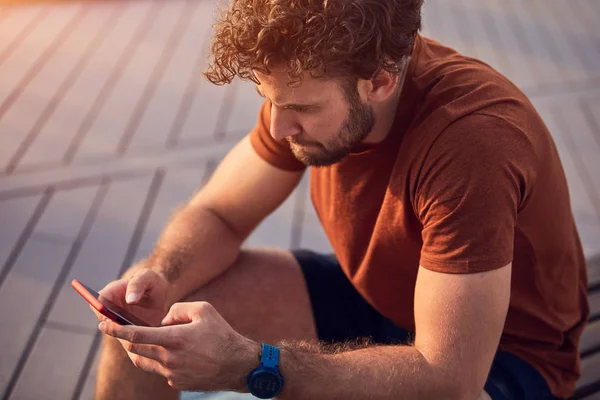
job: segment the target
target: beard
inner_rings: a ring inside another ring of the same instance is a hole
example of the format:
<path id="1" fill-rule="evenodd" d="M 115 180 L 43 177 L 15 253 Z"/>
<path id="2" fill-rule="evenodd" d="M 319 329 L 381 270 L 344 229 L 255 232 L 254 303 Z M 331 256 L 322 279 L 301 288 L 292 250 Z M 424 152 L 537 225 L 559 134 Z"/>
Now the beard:
<path id="1" fill-rule="evenodd" d="M 308 166 L 323 167 L 332 165 L 340 161 L 347 155 L 361 142 L 366 138 L 373 128 L 375 121 L 375 117 L 372 107 L 362 103 L 357 92 L 356 95 L 349 99 L 349 109 L 348 114 L 338 132 L 325 144 L 314 142 L 302 144 L 294 135 L 287 138 L 294 156 L 300 161 Z"/>

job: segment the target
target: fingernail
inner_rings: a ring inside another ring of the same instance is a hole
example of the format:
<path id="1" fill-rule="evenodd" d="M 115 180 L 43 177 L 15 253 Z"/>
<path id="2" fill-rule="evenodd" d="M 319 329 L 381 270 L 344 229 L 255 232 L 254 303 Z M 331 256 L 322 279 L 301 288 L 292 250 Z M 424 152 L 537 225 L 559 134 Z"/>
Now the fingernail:
<path id="1" fill-rule="evenodd" d="M 98 327 L 100 331 L 104 332 L 105 328 L 106 328 L 106 324 L 105 322 L 101 322 Z"/>
<path id="2" fill-rule="evenodd" d="M 127 303 L 131 303 L 136 301 L 140 298 L 139 297 L 138 293 L 129 293 L 126 297 L 126 301 Z"/>

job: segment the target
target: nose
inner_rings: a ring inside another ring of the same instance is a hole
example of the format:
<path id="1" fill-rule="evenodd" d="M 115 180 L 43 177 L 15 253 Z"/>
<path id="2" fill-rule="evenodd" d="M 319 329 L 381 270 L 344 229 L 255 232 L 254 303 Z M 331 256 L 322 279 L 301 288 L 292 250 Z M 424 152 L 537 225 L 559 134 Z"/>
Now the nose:
<path id="1" fill-rule="evenodd" d="M 296 135 L 302 132 L 302 129 L 293 116 L 291 111 L 280 109 L 275 106 L 271 106 L 271 115 L 270 132 L 272 137 L 277 140 L 282 140 L 288 137 Z"/>

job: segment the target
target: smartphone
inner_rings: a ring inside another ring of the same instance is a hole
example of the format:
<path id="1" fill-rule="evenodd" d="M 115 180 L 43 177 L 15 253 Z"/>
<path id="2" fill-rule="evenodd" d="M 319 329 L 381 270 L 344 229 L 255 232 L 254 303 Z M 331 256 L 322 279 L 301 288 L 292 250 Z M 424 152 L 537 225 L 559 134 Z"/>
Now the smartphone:
<path id="1" fill-rule="evenodd" d="M 71 285 L 92 307 L 105 316 L 122 325 L 151 326 L 151 325 L 141 319 L 126 311 L 122 308 L 111 302 L 97 292 L 75 279 L 73 279 Z"/>

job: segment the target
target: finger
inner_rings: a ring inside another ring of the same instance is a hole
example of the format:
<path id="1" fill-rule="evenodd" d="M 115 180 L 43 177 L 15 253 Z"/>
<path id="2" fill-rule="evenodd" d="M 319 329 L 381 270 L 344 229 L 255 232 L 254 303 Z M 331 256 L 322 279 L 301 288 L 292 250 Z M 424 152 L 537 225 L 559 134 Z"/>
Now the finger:
<path id="1" fill-rule="evenodd" d="M 118 339 L 121 344 L 125 350 L 129 353 L 135 354 L 142 357 L 149 359 L 154 360 L 162 364 L 168 359 L 167 351 L 164 347 L 153 345 L 134 343 L 128 341 L 123 339 Z"/>
<path id="2" fill-rule="evenodd" d="M 162 325 L 172 325 L 189 323 L 199 319 L 202 314 L 211 311 L 206 311 L 212 307 L 208 302 L 183 302 L 181 303 L 176 303 L 172 305 L 168 313 L 162 321 Z"/>
<path id="3" fill-rule="evenodd" d="M 156 361 L 134 354 L 128 353 L 128 355 L 135 367 L 147 372 L 152 373 L 166 377 L 168 375 L 165 369 L 161 364 Z"/>
<path id="4" fill-rule="evenodd" d="M 151 284 L 151 277 L 154 275 L 149 271 L 141 271 L 130 279 L 127 285 L 126 294 L 125 300 L 129 304 L 138 304 L 142 299 L 145 293 L 149 288 Z"/>
<path id="5" fill-rule="evenodd" d="M 98 292 L 103 297 L 115 303 L 120 303 L 125 296 L 127 285 L 127 281 L 123 279 L 113 281 L 106 285 L 103 289 Z"/>
<path id="6" fill-rule="evenodd" d="M 120 325 L 111 321 L 107 320 L 100 323 L 98 327 L 100 331 L 115 338 L 122 339 L 132 343 L 141 344 L 149 344 L 166 347 L 176 347 L 177 343 L 175 339 L 176 335 L 173 334 L 172 329 L 167 327 L 163 328 L 144 327 L 129 325 Z"/>

